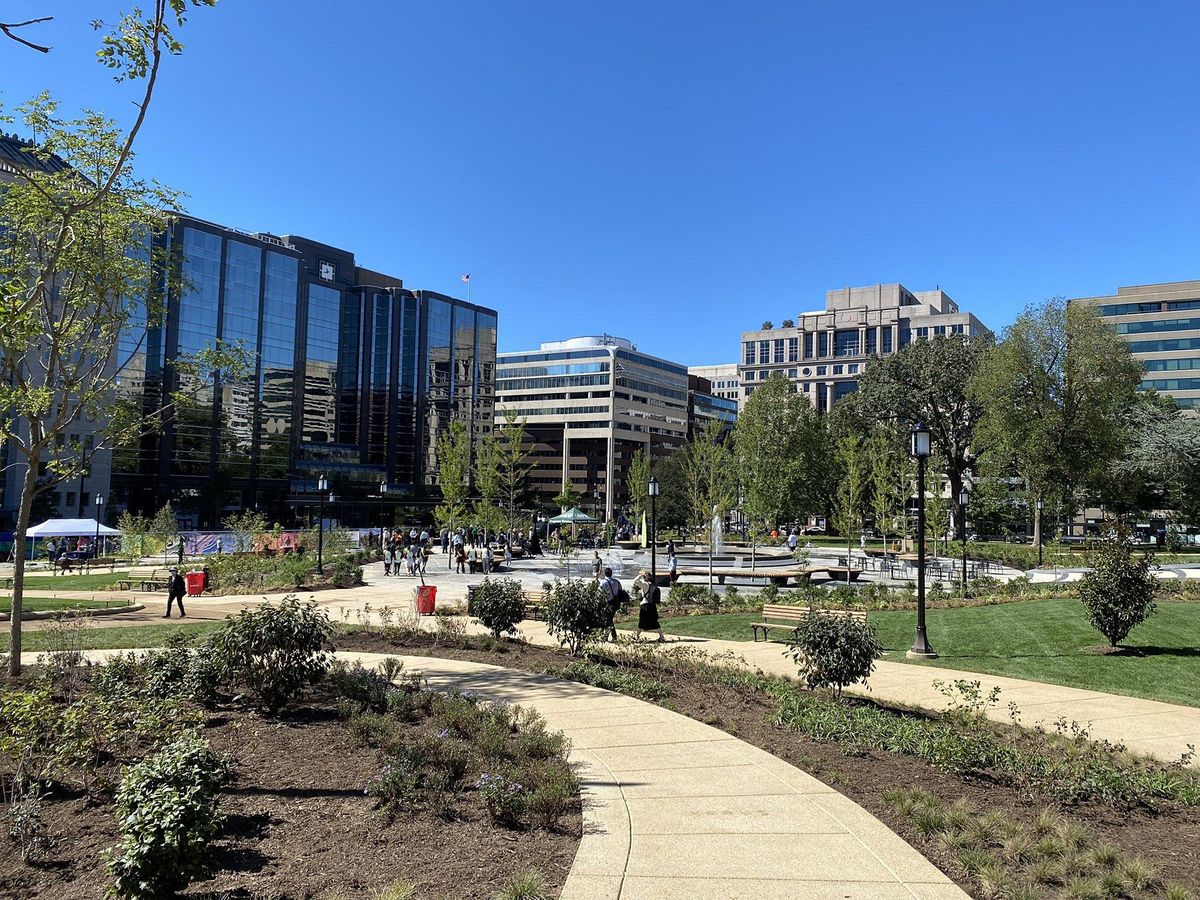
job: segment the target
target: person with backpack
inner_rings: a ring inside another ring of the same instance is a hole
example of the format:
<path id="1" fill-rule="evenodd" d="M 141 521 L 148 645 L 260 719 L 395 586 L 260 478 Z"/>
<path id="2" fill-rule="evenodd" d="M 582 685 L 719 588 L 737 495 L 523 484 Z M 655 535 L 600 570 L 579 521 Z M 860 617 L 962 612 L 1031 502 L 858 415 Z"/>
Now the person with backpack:
<path id="1" fill-rule="evenodd" d="M 639 579 L 642 583 L 639 607 L 638 625 L 635 635 L 635 640 L 640 640 L 642 631 L 656 631 L 658 635 L 658 643 L 665 643 L 665 636 L 662 630 L 658 613 L 658 605 L 660 594 L 660 588 L 652 580 L 649 572 L 642 572 Z"/>
<path id="2" fill-rule="evenodd" d="M 607 602 L 607 617 L 608 639 L 613 642 L 617 642 L 617 635 L 615 627 L 615 617 L 617 613 L 629 600 L 629 596 L 618 579 L 614 577 L 611 568 L 607 567 L 603 569 L 604 577 L 600 582 L 603 591 Z"/>

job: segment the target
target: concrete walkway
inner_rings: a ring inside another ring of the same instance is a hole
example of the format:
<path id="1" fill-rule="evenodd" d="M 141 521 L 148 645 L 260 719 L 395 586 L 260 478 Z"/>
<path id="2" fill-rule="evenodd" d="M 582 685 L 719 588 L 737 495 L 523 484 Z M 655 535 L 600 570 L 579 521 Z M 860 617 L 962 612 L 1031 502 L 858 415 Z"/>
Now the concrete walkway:
<path id="1" fill-rule="evenodd" d="M 574 682 L 506 668 L 449 659 L 401 656 L 408 671 L 420 671 L 438 691 L 456 689 L 537 709 L 552 730 L 563 731 L 572 741 L 571 759 L 581 777 L 584 835 L 561 896 L 563 900 L 820 900 L 837 897 L 852 900 L 961 900 L 968 896 L 919 853 L 868 812 L 804 772 L 717 729 L 649 703 Z M 338 652 L 337 657 L 374 667 L 387 657 L 381 654 Z M 117 651 L 93 651 L 88 655 L 97 661 Z"/>
<path id="2" fill-rule="evenodd" d="M 1017 703 L 1026 727 L 1042 722 L 1050 726 L 1060 718 L 1091 726 L 1093 737 L 1125 744 L 1129 749 L 1168 761 L 1178 760 L 1191 745 L 1200 749 L 1200 709 L 1099 692 L 950 669 L 881 661 L 869 683 L 870 697 L 932 709 L 943 709 L 947 701 L 933 686 L 933 681 L 981 681 L 985 692 L 995 685 L 1002 690 L 999 706 L 990 713 L 995 720 L 1008 722 L 1008 702 Z M 379 563 L 364 567 L 367 586 L 302 594 L 328 609 L 335 621 L 377 621 L 379 609 L 412 610 L 417 579 L 405 576 L 385 578 Z M 728 641 L 688 637 L 671 639 L 671 643 L 682 642 L 711 653 L 731 652 L 768 674 L 795 676 L 795 665 L 783 655 L 783 645 L 774 642 Z M 442 568 L 445 557 L 433 556 L 426 581 L 437 586 L 439 606 L 465 602 L 467 584 L 481 582 L 482 576 L 457 575 Z M 220 619 L 240 609 L 264 601 L 261 595 L 241 597 L 202 598 L 188 601 L 189 619 Z M 163 595 L 136 593 L 137 600 L 146 606 L 145 610 L 104 617 L 94 627 L 160 623 L 165 603 Z M 518 562 L 511 576 L 520 579 L 530 589 L 539 589 L 547 574 L 538 560 Z M 531 643 L 558 646 L 542 623 L 525 623 L 521 631 Z M 79 598 L 130 597 L 129 592 L 78 592 Z M 25 622 L 25 628 L 32 631 L 45 623 Z M 468 630 L 480 634 L 484 630 L 473 623 Z M 0 632 L 9 625 L 0 623 Z"/>

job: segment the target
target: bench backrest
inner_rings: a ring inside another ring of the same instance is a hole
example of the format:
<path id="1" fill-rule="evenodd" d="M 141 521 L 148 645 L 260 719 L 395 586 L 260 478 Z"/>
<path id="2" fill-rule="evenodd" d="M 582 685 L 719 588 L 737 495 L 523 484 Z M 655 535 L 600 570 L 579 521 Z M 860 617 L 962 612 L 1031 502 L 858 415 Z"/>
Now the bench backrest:
<path id="1" fill-rule="evenodd" d="M 129 574 L 131 579 L 145 578 L 150 579 L 158 576 L 165 577 L 168 571 L 152 566 L 132 567 Z"/>
<path id="2" fill-rule="evenodd" d="M 775 619 L 790 622 L 801 622 L 808 618 L 810 611 L 819 615 L 832 618 L 847 618 L 856 620 L 863 623 L 867 622 L 867 610 L 861 610 L 813 608 L 784 605 L 765 604 L 762 613 L 764 619 Z"/>

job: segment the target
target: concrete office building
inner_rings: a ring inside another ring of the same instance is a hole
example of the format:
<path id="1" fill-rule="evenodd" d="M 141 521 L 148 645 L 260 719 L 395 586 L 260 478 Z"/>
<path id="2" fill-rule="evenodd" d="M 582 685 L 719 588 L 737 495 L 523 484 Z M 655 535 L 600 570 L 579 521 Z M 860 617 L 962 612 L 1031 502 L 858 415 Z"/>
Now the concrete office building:
<path id="1" fill-rule="evenodd" d="M 741 396 L 738 374 L 738 366 L 735 362 L 730 364 L 694 366 L 688 367 L 688 374 L 707 379 L 711 384 L 711 393 L 715 396 L 740 402 Z"/>
<path id="2" fill-rule="evenodd" d="M 712 382 L 707 379 L 689 372 L 688 377 L 688 440 L 692 441 L 704 431 L 710 421 L 715 420 L 721 423 L 722 433 L 727 435 L 736 424 L 738 408 L 737 400 L 718 395 Z"/>
<path id="3" fill-rule="evenodd" d="M 911 341 L 942 335 L 980 336 L 991 333 L 973 314 L 961 311 L 957 303 L 941 290 L 914 292 L 899 284 L 879 284 L 875 286 L 827 290 L 824 310 L 801 313 L 793 325 L 742 333 L 742 360 L 738 367 L 743 403 L 757 385 L 778 371 L 797 386 L 820 412 L 828 410 L 837 400 L 857 389 L 857 378 L 872 357 L 889 355 L 906 347 Z"/>
<path id="4" fill-rule="evenodd" d="M 1110 326 L 1122 336 L 1135 358 L 1146 367 L 1141 389 L 1154 389 L 1173 398 L 1182 406 L 1200 411 L 1200 280 L 1180 282 L 1119 287 L 1115 295 L 1085 298 L 1069 301 L 1091 304 Z"/>
<path id="5" fill-rule="evenodd" d="M 535 465 L 530 475 L 531 486 L 548 506 L 568 479 L 583 496 L 583 508 L 600 510 L 608 520 L 629 498 L 627 473 L 634 454 L 641 447 L 658 460 L 684 445 L 688 429 L 688 384 L 686 367 L 641 352 L 627 339 L 601 334 L 541 344 L 538 350 L 503 353 L 497 356 L 496 395 L 496 422 L 501 423 L 509 410 L 525 420 Z"/>

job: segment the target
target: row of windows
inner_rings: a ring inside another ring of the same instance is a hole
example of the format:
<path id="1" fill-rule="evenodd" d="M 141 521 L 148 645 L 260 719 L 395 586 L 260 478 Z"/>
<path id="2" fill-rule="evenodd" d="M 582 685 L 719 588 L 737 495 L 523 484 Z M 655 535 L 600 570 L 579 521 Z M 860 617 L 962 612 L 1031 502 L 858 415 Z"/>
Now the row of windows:
<path id="1" fill-rule="evenodd" d="M 1142 390 L 1153 389 L 1163 391 L 1186 390 L 1200 390 L 1200 378 L 1194 377 L 1186 378 L 1156 379 L 1143 380 L 1140 386 Z"/>
<path id="2" fill-rule="evenodd" d="M 1152 359 L 1143 361 L 1146 372 L 1171 371 L 1178 371 L 1200 369 L 1200 358 L 1178 358 L 1174 359 Z"/>
<path id="3" fill-rule="evenodd" d="M 593 406 L 576 406 L 540 408 L 536 407 L 516 408 L 506 406 L 502 412 L 515 412 L 517 416 L 524 418 L 529 417 L 552 415 L 556 416 L 586 414 L 606 414 L 610 411 L 608 405 L 595 405 Z"/>
<path id="4" fill-rule="evenodd" d="M 789 379 L 797 379 L 802 373 L 802 377 L 813 377 L 814 368 L 816 377 L 823 377 L 829 375 L 856 375 L 860 373 L 861 363 L 852 363 L 850 364 L 822 365 L 814 367 L 796 368 L 790 368 L 786 370 L 786 374 Z M 772 374 L 772 370 L 758 370 L 757 375 L 757 381 L 766 381 Z M 754 370 L 743 372 L 744 381 L 756 381 L 756 374 Z"/>
<path id="5" fill-rule="evenodd" d="M 539 366 L 503 367 L 498 369 L 497 377 L 504 378 L 546 376 L 596 373 L 609 371 L 611 364 L 607 361 L 602 362 Z"/>
<path id="6" fill-rule="evenodd" d="M 655 369 L 686 377 L 687 373 L 686 367 L 623 350 L 618 350 L 616 354 L 618 359 L 625 360 L 637 365 L 648 368 Z"/>
<path id="7" fill-rule="evenodd" d="M 523 354 L 505 354 L 497 358 L 498 364 L 511 364 L 528 362 L 553 361 L 576 359 L 609 359 L 609 351 L 602 349 L 589 349 L 591 350 L 544 352 L 539 352 Z"/>
<path id="8" fill-rule="evenodd" d="M 1147 353 L 1192 350 L 1200 350 L 1200 337 L 1195 338 L 1188 338 L 1136 341 L 1131 341 L 1127 345 L 1132 353 Z"/>
<path id="9" fill-rule="evenodd" d="M 1200 329 L 1200 318 L 1178 318 L 1138 322 L 1118 323 L 1114 326 L 1117 334 L 1133 334 Z"/>
<path id="10" fill-rule="evenodd" d="M 599 375 L 586 375 L 504 379 L 498 383 L 497 388 L 502 391 L 525 390 L 533 390 L 587 386 L 608 385 L 610 376 L 606 374 Z"/>
<path id="11" fill-rule="evenodd" d="M 1200 299 L 1186 299 L 1182 300 L 1158 301 L 1101 305 L 1098 309 L 1101 316 L 1111 316 L 1154 313 L 1168 311 L 1177 311 L 1195 309 L 1200 309 Z"/>

